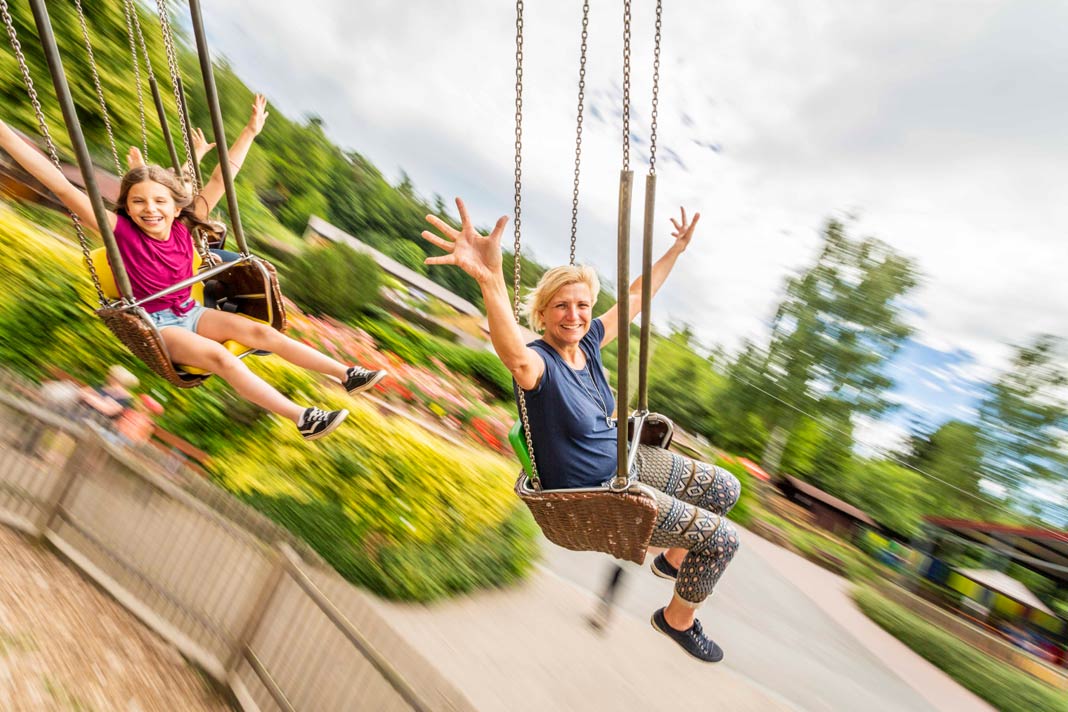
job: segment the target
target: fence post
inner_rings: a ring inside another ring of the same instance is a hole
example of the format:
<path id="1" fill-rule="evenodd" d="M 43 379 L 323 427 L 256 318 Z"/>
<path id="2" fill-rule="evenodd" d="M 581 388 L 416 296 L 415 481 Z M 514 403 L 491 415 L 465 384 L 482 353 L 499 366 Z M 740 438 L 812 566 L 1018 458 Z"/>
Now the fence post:
<path id="1" fill-rule="evenodd" d="M 245 649 L 253 639 L 264 619 L 285 572 L 285 565 L 284 558 L 280 550 L 276 548 L 271 550 L 271 569 L 241 632 L 236 641 L 226 666 L 227 673 L 232 675 L 236 672 L 244 656 Z"/>
<path id="2" fill-rule="evenodd" d="M 39 538 L 43 537 L 52 526 L 63 502 L 79 475 L 85 475 L 100 470 L 107 457 L 107 452 L 93 435 L 87 434 L 81 437 L 68 457 L 60 472 L 59 478 L 41 504 L 41 516 L 37 524 Z"/>

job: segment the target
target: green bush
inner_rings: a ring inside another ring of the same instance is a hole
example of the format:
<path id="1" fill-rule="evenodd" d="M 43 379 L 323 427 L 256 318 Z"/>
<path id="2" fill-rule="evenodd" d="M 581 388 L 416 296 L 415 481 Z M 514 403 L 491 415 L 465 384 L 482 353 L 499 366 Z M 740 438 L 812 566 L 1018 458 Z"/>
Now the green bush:
<path id="1" fill-rule="evenodd" d="M 729 461 L 723 458 L 716 458 L 715 465 L 726 469 L 735 475 L 741 485 L 741 493 L 738 501 L 729 513 L 729 518 L 744 526 L 748 526 L 753 519 L 756 499 L 754 478 L 745 469 L 741 464 L 735 461 Z"/>
<path id="2" fill-rule="evenodd" d="M 862 588 L 854 593 L 855 601 L 866 615 L 917 653 L 944 671 L 959 683 L 1003 712 L 1068 712 L 1068 695 L 1038 681 L 1029 675 L 972 648 L 960 640 L 935 627 L 870 589 Z"/>
<path id="3" fill-rule="evenodd" d="M 377 302 L 382 276 L 381 270 L 371 257 L 342 244 L 332 244 L 327 246 L 310 248 L 286 269 L 283 287 L 288 296 L 308 312 L 316 314 L 328 314 L 342 321 L 350 321 Z"/>
<path id="4" fill-rule="evenodd" d="M 351 414 L 342 428 L 310 449 L 290 423 L 270 418 L 252 440 L 236 441 L 216 458 L 217 481 L 308 542 L 345 577 L 385 596 L 410 600 L 429 600 L 485 586 L 509 584 L 527 572 L 537 554 L 534 524 L 511 492 L 515 464 L 500 455 L 443 441 L 406 420 L 382 418 L 377 411 L 336 391 L 322 389 L 305 373 L 273 358 L 257 362 L 253 368 L 272 383 L 280 383 L 299 402 L 314 402 L 329 408 L 347 407 Z"/>
<path id="5" fill-rule="evenodd" d="M 511 374 L 492 351 L 470 349 L 428 334 L 382 313 L 381 318 L 371 319 L 366 317 L 357 321 L 356 325 L 368 332 L 383 350 L 391 351 L 407 362 L 423 366 L 432 366 L 435 359 L 442 362 L 451 373 L 476 380 L 499 398 L 510 402 L 513 396 Z"/>

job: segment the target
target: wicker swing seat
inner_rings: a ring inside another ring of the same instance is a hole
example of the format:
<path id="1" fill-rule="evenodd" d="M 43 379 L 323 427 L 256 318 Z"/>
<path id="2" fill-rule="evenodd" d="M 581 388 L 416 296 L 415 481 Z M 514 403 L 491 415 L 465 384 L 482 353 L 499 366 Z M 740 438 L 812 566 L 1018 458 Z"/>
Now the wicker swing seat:
<path id="1" fill-rule="evenodd" d="M 119 292 L 105 254 L 104 248 L 98 248 L 89 254 L 99 278 L 104 294 L 113 302 L 95 312 L 104 323 L 133 355 L 170 383 L 180 388 L 193 388 L 204 382 L 211 374 L 201 369 L 173 364 L 157 327 L 143 308 L 126 305 L 119 301 Z M 217 289 L 227 296 L 217 307 L 269 325 L 282 332 L 288 325 L 275 268 L 269 263 L 254 256 L 229 265 L 225 271 L 213 275 L 212 279 L 220 284 Z M 239 358 L 243 358 L 254 350 L 230 339 L 222 344 L 227 350 Z M 204 282 L 198 282 L 193 285 L 192 296 L 199 303 L 203 303 Z M 194 272 L 198 271 L 201 265 L 201 257 L 194 250 Z"/>
<path id="2" fill-rule="evenodd" d="M 547 539 L 558 546 L 575 551 L 596 551 L 639 564 L 643 563 L 656 522 L 657 510 L 654 489 L 636 481 L 633 475 L 625 488 L 619 490 L 605 487 L 544 490 L 535 488 L 530 477 L 529 457 L 520 422 L 513 429 L 510 438 L 523 467 L 513 489 L 528 508 Z M 639 440 L 641 444 L 664 448 L 669 447 L 673 432 L 671 421 L 659 414 L 649 413 L 644 418 L 630 419 L 631 436 L 635 422 L 641 423 Z"/>

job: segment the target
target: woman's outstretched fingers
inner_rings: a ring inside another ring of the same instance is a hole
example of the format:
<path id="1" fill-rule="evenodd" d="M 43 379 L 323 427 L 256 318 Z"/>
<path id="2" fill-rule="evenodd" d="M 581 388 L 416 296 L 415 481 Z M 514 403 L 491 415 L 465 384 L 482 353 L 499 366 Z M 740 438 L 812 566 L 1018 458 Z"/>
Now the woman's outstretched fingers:
<path id="1" fill-rule="evenodd" d="M 448 252 L 452 252 L 455 248 L 454 243 L 445 240 L 433 233 L 425 230 L 421 233 L 422 237 L 432 244 Z"/>
<path id="2" fill-rule="evenodd" d="M 442 234 L 451 239 L 455 240 L 458 233 L 454 228 L 446 223 L 435 215 L 427 215 L 425 219 L 433 226 L 439 230 Z"/>
<path id="3" fill-rule="evenodd" d="M 466 207 L 462 199 L 457 196 L 455 200 L 461 220 L 462 229 L 465 229 L 471 225 L 470 219 L 466 209 Z"/>

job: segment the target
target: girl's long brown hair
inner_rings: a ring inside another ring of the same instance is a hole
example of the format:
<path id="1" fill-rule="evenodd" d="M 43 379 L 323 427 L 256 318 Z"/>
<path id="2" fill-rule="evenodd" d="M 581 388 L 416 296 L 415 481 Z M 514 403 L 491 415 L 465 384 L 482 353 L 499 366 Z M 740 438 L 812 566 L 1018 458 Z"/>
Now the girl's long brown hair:
<path id="1" fill-rule="evenodd" d="M 179 211 L 176 220 L 180 220 L 192 231 L 199 228 L 205 230 L 210 234 L 216 233 L 216 229 L 212 224 L 198 217 L 192 208 L 193 198 L 174 174 L 168 170 L 156 165 L 145 165 L 130 170 L 122 178 L 115 212 L 129 218 L 126 206 L 130 190 L 134 185 L 147 181 L 156 182 L 169 190 Z"/>

